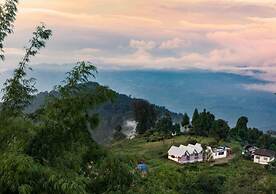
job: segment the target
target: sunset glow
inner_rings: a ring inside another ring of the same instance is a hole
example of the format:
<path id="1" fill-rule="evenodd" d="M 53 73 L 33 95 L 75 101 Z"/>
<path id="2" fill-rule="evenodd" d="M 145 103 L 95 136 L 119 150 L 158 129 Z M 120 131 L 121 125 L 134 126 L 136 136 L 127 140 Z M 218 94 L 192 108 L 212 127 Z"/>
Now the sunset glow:
<path id="1" fill-rule="evenodd" d="M 23 47 L 31 36 L 30 32 L 41 22 L 53 29 L 54 35 L 47 47 L 34 62 L 34 64 L 46 63 L 59 65 L 74 62 L 81 59 L 95 62 L 99 68 L 126 69 L 200 69 L 213 71 L 228 72 L 252 76 L 269 82 L 268 84 L 247 86 L 251 89 L 257 89 L 276 92 L 276 6 L 275 1 L 269 0 L 177 0 L 82 0 L 75 1 L 71 0 L 21 0 L 19 8 L 18 18 L 15 25 L 15 33 L 6 40 L 6 48 L 7 60 L 0 68 L 2 72 L 13 67 L 21 56 Z"/>

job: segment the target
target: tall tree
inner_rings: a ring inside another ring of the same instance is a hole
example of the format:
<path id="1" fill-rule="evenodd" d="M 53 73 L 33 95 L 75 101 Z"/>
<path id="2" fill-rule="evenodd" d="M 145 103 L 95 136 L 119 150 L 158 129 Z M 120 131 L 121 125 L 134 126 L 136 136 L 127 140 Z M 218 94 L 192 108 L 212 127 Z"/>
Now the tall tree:
<path id="1" fill-rule="evenodd" d="M 238 120 L 235 128 L 240 129 L 248 129 L 247 125 L 248 123 L 248 118 L 244 116 L 243 116 L 238 119 Z"/>
<path id="2" fill-rule="evenodd" d="M 152 105 L 148 102 L 144 100 L 135 100 L 133 104 L 135 119 L 138 123 L 136 130 L 139 134 L 143 134 L 146 131 L 154 127 L 157 119 L 157 114 L 155 109 L 153 105 Z"/>
<path id="3" fill-rule="evenodd" d="M 248 122 L 248 118 L 244 116 L 243 116 L 239 118 L 236 124 L 235 129 L 234 127 L 231 131 L 231 136 L 236 138 L 240 138 L 239 139 L 247 141 L 248 137 L 248 128 L 247 126 Z"/>
<path id="4" fill-rule="evenodd" d="M 214 121 L 215 121 L 215 116 L 209 112 L 205 111 L 207 110 L 205 108 L 203 112 L 201 112 L 197 117 L 197 111 L 195 111 L 193 123 L 193 127 L 191 132 L 197 135 L 206 136 L 208 136 Z"/>
<path id="5" fill-rule="evenodd" d="M 187 113 L 185 113 L 182 120 L 181 125 L 184 127 L 190 125 L 190 119 Z"/>
<path id="6" fill-rule="evenodd" d="M 198 108 L 197 110 L 196 108 L 193 114 L 192 121 L 193 126 L 194 124 L 197 120 L 199 116 Z"/>
<path id="7" fill-rule="evenodd" d="M 168 114 L 167 114 L 159 120 L 156 124 L 156 127 L 155 127 L 157 131 L 159 131 L 161 134 L 166 135 L 171 134 L 173 132 L 174 128 L 171 116 Z"/>

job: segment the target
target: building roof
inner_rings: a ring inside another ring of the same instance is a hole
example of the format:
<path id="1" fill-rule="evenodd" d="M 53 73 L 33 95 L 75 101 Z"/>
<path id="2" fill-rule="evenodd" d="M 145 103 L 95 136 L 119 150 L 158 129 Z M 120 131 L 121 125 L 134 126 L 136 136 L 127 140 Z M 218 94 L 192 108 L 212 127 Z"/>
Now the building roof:
<path id="1" fill-rule="evenodd" d="M 201 144 L 196 143 L 198 144 L 193 145 L 191 144 L 186 145 L 188 146 L 180 145 L 179 147 L 175 146 L 173 146 L 169 149 L 168 154 L 170 155 L 174 155 L 176 157 L 181 157 L 187 153 L 190 155 L 196 153 L 200 153 L 204 150 L 203 149 L 201 145 Z"/>
<path id="2" fill-rule="evenodd" d="M 275 156 L 275 152 L 271 150 L 263 149 L 257 149 L 254 153 L 254 155 L 258 155 L 262 156 L 273 157 Z"/>
<path id="3" fill-rule="evenodd" d="M 170 155 L 174 155 L 176 157 L 182 157 L 185 153 L 185 151 L 184 150 L 179 148 L 180 147 L 173 146 L 169 149 L 168 154 Z"/>
<path id="4" fill-rule="evenodd" d="M 216 148 L 213 148 L 209 146 L 207 146 L 207 149 L 212 151 L 214 153 L 220 152 L 224 152 L 231 149 L 232 148 L 230 148 L 226 146 L 220 146 Z"/>

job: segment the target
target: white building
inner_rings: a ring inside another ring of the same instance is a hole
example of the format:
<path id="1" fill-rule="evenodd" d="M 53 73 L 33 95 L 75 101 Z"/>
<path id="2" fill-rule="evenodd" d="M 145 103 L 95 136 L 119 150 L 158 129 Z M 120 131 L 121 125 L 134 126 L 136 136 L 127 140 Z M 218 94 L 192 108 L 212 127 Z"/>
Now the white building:
<path id="1" fill-rule="evenodd" d="M 275 152 L 270 150 L 264 149 L 257 149 L 254 153 L 254 163 L 256 163 L 266 165 L 275 160 Z"/>
<path id="2" fill-rule="evenodd" d="M 181 164 L 188 163 L 200 162 L 203 161 L 203 149 L 201 145 L 201 144 L 196 143 L 195 145 L 189 144 L 187 146 L 181 145 L 179 147 L 175 146 L 171 146 L 171 147 L 168 152 L 168 159 L 169 159 Z"/>
<path id="3" fill-rule="evenodd" d="M 223 146 L 216 148 L 212 148 L 209 146 L 207 146 L 206 151 L 206 159 L 209 160 L 215 160 L 219 159 L 226 158 L 231 154 L 231 149 L 229 147 Z"/>

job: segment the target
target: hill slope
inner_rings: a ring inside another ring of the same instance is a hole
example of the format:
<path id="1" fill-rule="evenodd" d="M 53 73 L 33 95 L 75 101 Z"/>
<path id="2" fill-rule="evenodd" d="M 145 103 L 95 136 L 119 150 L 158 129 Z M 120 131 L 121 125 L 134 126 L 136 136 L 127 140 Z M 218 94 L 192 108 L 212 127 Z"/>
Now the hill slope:
<path id="1" fill-rule="evenodd" d="M 232 160 L 227 163 L 220 164 L 206 163 L 208 162 L 180 165 L 167 159 L 167 152 L 171 145 L 187 144 L 192 141 L 196 141 L 200 143 L 210 145 L 215 143 L 216 141 L 211 138 L 190 136 L 179 136 L 159 142 L 147 142 L 145 138 L 136 138 L 130 141 L 123 141 L 114 143 L 109 149 L 117 157 L 121 156 L 137 163 L 139 161 L 143 159 L 149 168 L 149 174 L 143 179 L 143 183 L 136 190 L 137 193 L 151 193 L 148 191 L 154 191 L 154 193 L 185 194 L 200 193 L 198 194 L 211 193 L 225 193 L 229 194 L 248 193 L 273 193 L 276 188 L 276 176 L 267 170 L 261 165 L 253 163 L 253 161 L 243 159 L 241 156 L 241 147 L 239 143 L 235 142 L 220 142 L 231 146 L 234 153 Z"/>
<path id="2" fill-rule="evenodd" d="M 123 94 L 115 93 L 118 95 L 113 103 L 109 102 L 102 105 L 94 111 L 100 115 L 101 122 L 98 127 L 93 132 L 93 138 L 99 143 L 109 143 L 112 138 L 114 131 L 115 127 L 119 125 L 123 126 L 125 128 L 125 132 L 132 130 L 135 125 L 133 107 L 132 105 L 135 100 L 138 100 Z M 42 92 L 36 95 L 31 104 L 27 109 L 27 112 L 33 112 L 41 107 L 45 102 L 46 98 L 51 92 Z M 161 106 L 154 105 L 157 112 L 161 115 L 168 113 L 170 114 L 174 122 L 180 122 L 182 118 L 182 114 L 179 114 L 171 112 L 164 107 L 159 107 Z M 100 84 L 94 82 L 90 82 L 87 88 L 93 93 L 94 88 Z"/>

